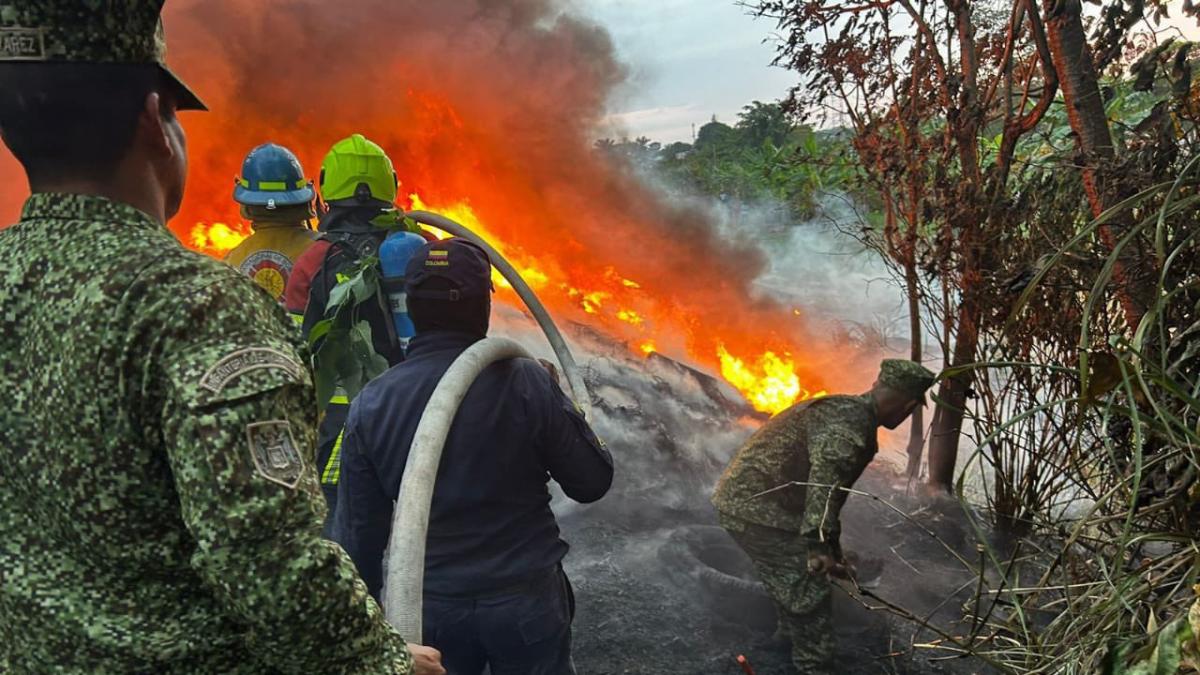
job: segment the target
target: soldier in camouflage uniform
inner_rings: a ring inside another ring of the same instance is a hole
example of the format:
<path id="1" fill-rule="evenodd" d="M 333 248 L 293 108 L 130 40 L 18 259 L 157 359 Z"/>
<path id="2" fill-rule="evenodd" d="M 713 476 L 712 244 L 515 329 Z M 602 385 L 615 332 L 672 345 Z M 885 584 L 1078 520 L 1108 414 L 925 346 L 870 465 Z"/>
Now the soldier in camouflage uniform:
<path id="1" fill-rule="evenodd" d="M 411 647 L 388 625 L 343 550 L 318 536 L 326 510 L 311 463 L 316 413 L 312 383 L 300 343 L 283 310 L 253 282 L 219 262 L 184 250 L 163 225 L 179 208 L 186 171 L 186 144 L 175 111 L 204 107 L 163 65 L 159 0 L 0 0 L 0 135 L 25 168 L 33 192 L 18 223 L 0 232 L 0 629 L 0 673 L 444 673 L 433 650 Z"/>
<path id="2" fill-rule="evenodd" d="M 792 641 L 793 663 L 801 674 L 833 673 L 834 640 L 831 628 L 831 586 L 828 576 L 847 573 L 839 541 L 841 509 L 848 494 L 831 486 L 851 487 L 877 452 L 877 430 L 880 425 L 893 429 L 903 422 L 924 399 L 925 391 L 935 382 L 934 374 L 912 361 L 884 360 L 873 390 L 861 396 L 830 396 L 794 406 L 771 419 L 740 448 L 718 483 L 712 499 L 720 523 L 754 561 L 756 571 L 777 604 L 781 632 Z M 811 485 L 786 485 L 794 481 Z"/>

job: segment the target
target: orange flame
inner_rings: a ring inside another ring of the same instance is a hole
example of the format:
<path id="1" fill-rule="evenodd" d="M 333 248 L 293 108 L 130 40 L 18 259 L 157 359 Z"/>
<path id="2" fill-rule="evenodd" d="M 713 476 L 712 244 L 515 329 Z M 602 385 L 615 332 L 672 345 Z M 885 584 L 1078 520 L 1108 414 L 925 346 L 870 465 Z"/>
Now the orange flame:
<path id="1" fill-rule="evenodd" d="M 481 237 L 518 269 L 522 278 L 532 289 L 537 290 L 546 286 L 549 282 L 549 277 L 534 265 L 528 263 L 528 257 L 521 252 L 508 248 L 487 230 L 467 201 L 460 202 L 444 207 L 430 208 L 418 194 L 414 193 L 409 195 L 411 210 L 426 210 L 435 212 L 459 223 Z M 511 284 L 493 267 L 492 274 L 493 283 L 497 288 L 512 289 Z M 449 238 L 448 234 L 434 228 L 426 228 L 440 239 Z"/>
<path id="2" fill-rule="evenodd" d="M 250 226 L 239 223 L 232 227 L 224 223 L 218 222 L 209 223 L 199 222 L 192 227 L 187 243 L 196 250 L 221 259 L 252 234 Z"/>
<path id="3" fill-rule="evenodd" d="M 820 396 L 825 392 L 813 394 L 803 389 L 797 376 L 794 361 L 786 355 L 782 357 L 769 350 L 756 358 L 754 366 L 748 366 L 743 360 L 731 355 L 723 343 L 718 345 L 718 356 L 720 360 L 722 376 L 743 394 L 758 411 L 776 414 L 801 401 Z"/>
<path id="4" fill-rule="evenodd" d="M 638 313 L 631 310 L 620 310 L 617 314 L 618 319 L 632 325 L 639 326 L 643 324 L 644 320 Z"/>
<path id="5" fill-rule="evenodd" d="M 582 293 L 583 297 L 581 305 L 585 312 L 592 314 L 598 314 L 600 309 L 603 305 L 604 301 L 611 298 L 611 294 L 600 291 L 593 291 L 591 292 Z"/>

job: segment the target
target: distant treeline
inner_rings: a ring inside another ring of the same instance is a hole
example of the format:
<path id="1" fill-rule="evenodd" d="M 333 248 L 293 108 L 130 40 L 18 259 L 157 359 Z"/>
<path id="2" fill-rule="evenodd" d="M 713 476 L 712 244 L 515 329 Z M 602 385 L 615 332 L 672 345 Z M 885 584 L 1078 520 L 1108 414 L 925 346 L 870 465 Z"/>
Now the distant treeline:
<path id="1" fill-rule="evenodd" d="M 812 216 L 821 192 L 849 190 L 856 160 L 843 130 L 815 131 L 809 126 L 797 123 L 781 103 L 755 101 L 743 108 L 733 126 L 714 119 L 699 128 L 694 144 L 679 142 L 664 144 L 646 137 L 597 140 L 596 149 L 667 180 L 673 187 L 695 194 L 715 197 L 735 209 L 750 204 L 779 208 L 781 217 L 794 219 Z"/>

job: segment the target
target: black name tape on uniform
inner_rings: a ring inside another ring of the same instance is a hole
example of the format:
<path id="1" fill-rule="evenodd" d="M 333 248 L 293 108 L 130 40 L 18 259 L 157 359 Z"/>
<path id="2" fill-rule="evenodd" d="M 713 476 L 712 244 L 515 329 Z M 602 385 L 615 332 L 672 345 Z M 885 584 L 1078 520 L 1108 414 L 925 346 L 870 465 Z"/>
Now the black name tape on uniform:
<path id="1" fill-rule="evenodd" d="M 224 357 L 210 368 L 201 379 L 200 386 L 216 394 L 220 392 L 231 382 L 247 372 L 263 369 L 278 369 L 298 377 L 303 371 L 302 366 L 288 355 L 271 348 L 246 348 L 232 353 Z"/>
<path id="2" fill-rule="evenodd" d="M 252 457 L 258 473 L 266 479 L 292 489 L 298 485 L 303 474 L 304 462 L 295 440 L 290 423 L 282 420 L 248 423 L 246 430 Z"/>

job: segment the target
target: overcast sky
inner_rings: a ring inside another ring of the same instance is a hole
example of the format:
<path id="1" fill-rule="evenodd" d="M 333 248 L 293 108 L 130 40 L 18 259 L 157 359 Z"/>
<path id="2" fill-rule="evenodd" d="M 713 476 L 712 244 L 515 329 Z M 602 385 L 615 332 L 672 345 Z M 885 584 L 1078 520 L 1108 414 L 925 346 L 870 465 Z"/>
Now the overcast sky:
<path id="1" fill-rule="evenodd" d="M 693 123 L 698 128 L 716 115 L 721 122 L 733 123 L 741 107 L 756 99 L 766 102 L 782 98 L 797 79 L 794 73 L 769 65 L 774 57 L 774 45 L 768 41 L 775 33 L 775 22 L 750 16 L 732 0 L 575 0 L 575 5 L 610 31 L 621 59 L 632 69 L 631 82 L 610 101 L 612 126 L 600 130 L 600 135 L 637 137 L 642 134 L 660 142 L 691 141 Z M 1173 3 L 1172 20 L 1158 27 L 1162 35 L 1181 32 L 1190 40 L 1200 39 L 1200 33 L 1194 21 L 1180 16 L 1179 3 Z"/>
<path id="2" fill-rule="evenodd" d="M 631 138 L 642 134 L 660 142 L 691 141 L 692 125 L 701 126 L 715 115 L 723 122 L 733 122 L 740 108 L 754 100 L 770 101 L 782 98 L 796 79 L 792 73 L 769 65 L 774 55 L 774 46 L 763 42 L 775 32 L 773 21 L 753 18 L 732 0 L 575 0 L 584 13 L 605 26 L 612 35 L 620 58 L 631 68 L 631 83 L 614 97 L 610 105 L 615 125 L 610 135 L 620 135 L 622 127 Z"/>

